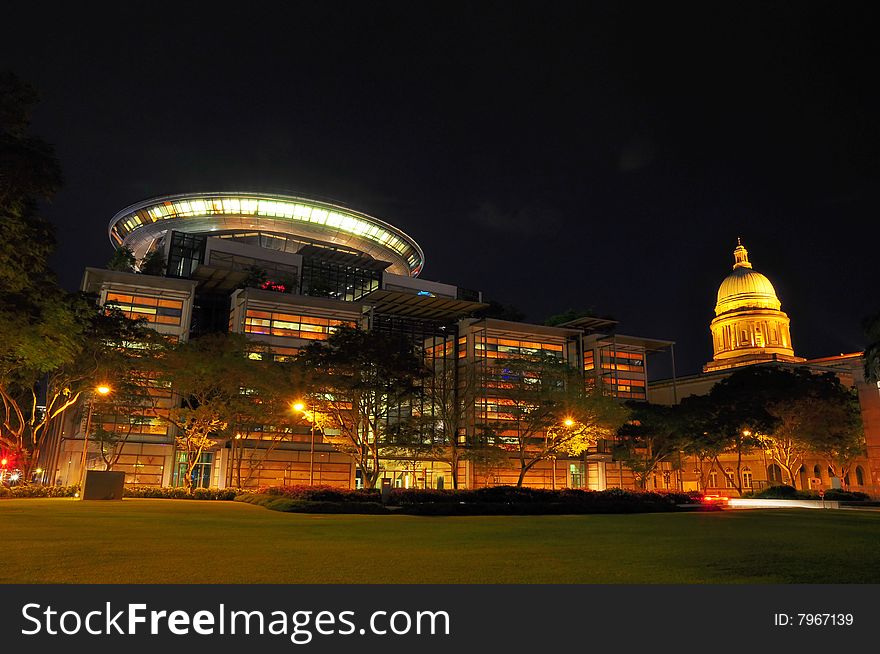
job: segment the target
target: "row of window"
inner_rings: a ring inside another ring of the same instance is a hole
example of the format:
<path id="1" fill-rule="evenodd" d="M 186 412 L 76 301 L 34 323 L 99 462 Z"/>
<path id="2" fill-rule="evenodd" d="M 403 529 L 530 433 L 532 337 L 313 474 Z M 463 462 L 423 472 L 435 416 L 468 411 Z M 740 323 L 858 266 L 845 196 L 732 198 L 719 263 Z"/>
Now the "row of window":
<path id="1" fill-rule="evenodd" d="M 767 470 L 767 477 L 769 481 L 783 482 L 781 467 L 776 464 L 771 464 Z M 742 477 L 742 485 L 746 488 L 753 488 L 753 477 L 751 468 L 745 467 L 741 471 Z M 735 471 L 731 468 L 726 468 L 724 478 L 726 488 L 734 488 L 733 480 L 735 476 Z M 861 466 L 856 466 L 855 470 L 856 484 L 859 486 L 865 486 L 865 478 L 864 471 Z M 708 486 L 712 488 L 718 488 L 718 471 L 712 470 L 708 476 Z M 816 465 L 813 469 L 814 478 L 821 479 L 822 475 L 822 471 L 820 466 Z M 851 484 L 848 473 L 844 478 L 844 484 L 848 486 Z M 834 476 L 834 471 L 828 467 L 828 478 Z M 695 470 L 695 474 L 699 474 L 699 470 Z M 803 467 L 799 470 L 803 474 Z"/>
<path id="2" fill-rule="evenodd" d="M 644 354 L 640 352 L 632 352 L 619 350 L 608 353 L 601 351 L 600 357 L 602 370 L 614 370 L 623 371 L 644 372 Z M 589 350 L 584 353 L 584 370 L 591 370 L 595 369 L 594 350 Z"/>
<path id="3" fill-rule="evenodd" d="M 128 317 L 133 319 L 144 318 L 148 322 L 153 324 L 180 325 L 182 319 L 183 301 L 139 295 L 133 295 L 109 292 L 104 306 L 117 308 Z"/>
<path id="4" fill-rule="evenodd" d="M 489 358 L 503 358 L 532 357 L 542 355 L 563 358 L 563 344 L 546 343 L 489 337 L 475 342 L 475 356 Z"/>
<path id="5" fill-rule="evenodd" d="M 244 331 L 253 334 L 291 337 L 314 340 L 326 340 L 330 334 L 343 325 L 353 327 L 354 323 L 350 321 L 293 314 L 248 309 L 246 313 Z"/>

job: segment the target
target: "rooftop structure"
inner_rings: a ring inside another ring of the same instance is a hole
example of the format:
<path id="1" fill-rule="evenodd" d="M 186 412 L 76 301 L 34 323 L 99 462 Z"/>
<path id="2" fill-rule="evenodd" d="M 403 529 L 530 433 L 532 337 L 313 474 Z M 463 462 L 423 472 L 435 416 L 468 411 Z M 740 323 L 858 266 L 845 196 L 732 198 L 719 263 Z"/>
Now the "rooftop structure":
<path id="1" fill-rule="evenodd" d="M 418 276 L 424 265 L 424 253 L 416 241 L 399 229 L 379 219 L 335 204 L 293 196 L 239 192 L 216 192 L 170 195 L 153 198 L 130 205 L 116 214 L 109 223 L 108 232 L 113 245 L 129 247 L 138 259 L 157 247 L 166 234 L 172 231 L 194 234 L 226 235 L 245 242 L 258 242 L 263 247 L 294 253 L 307 246 L 316 246 L 355 255 L 364 255 L 390 263 L 388 270 L 398 275 Z"/>

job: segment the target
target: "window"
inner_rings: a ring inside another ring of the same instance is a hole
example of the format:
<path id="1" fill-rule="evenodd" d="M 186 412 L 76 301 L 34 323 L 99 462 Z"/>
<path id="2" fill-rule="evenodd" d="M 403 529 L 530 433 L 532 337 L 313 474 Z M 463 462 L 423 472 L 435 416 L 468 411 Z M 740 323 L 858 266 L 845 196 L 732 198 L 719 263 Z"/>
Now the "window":
<path id="1" fill-rule="evenodd" d="M 770 482 L 782 483 L 782 472 L 781 468 L 778 464 L 774 463 L 767 467 L 767 477 Z"/>
<path id="2" fill-rule="evenodd" d="M 571 463 L 569 472 L 570 478 L 569 486 L 572 488 L 579 489 L 584 487 L 584 473 L 582 464 L 578 463 Z"/>
<path id="3" fill-rule="evenodd" d="M 742 471 L 742 484 L 744 488 L 752 488 L 752 473 L 750 467 L 745 467 Z"/>
<path id="4" fill-rule="evenodd" d="M 734 476 L 734 471 L 730 468 L 725 469 L 725 482 L 727 488 L 734 488 L 733 480 Z"/>
<path id="5" fill-rule="evenodd" d="M 717 488 L 718 484 L 717 471 L 714 469 L 710 471 L 708 478 L 708 486 L 711 488 Z"/>
<path id="6" fill-rule="evenodd" d="M 816 478 L 821 480 L 822 476 L 821 469 L 819 465 L 815 465 L 813 469 L 813 476 Z"/>
<path id="7" fill-rule="evenodd" d="M 858 486 L 865 486 L 864 476 L 864 472 L 861 466 L 857 466 L 855 470 L 856 478 L 856 482 Z"/>

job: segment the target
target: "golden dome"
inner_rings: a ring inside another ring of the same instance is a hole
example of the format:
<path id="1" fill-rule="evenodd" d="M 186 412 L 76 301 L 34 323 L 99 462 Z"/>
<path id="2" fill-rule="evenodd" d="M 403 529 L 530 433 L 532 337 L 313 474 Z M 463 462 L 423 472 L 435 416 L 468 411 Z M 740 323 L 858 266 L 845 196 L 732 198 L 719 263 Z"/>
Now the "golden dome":
<path id="1" fill-rule="evenodd" d="M 734 251 L 735 263 L 732 272 L 722 281 L 717 294 L 717 303 L 715 309 L 716 316 L 729 311 L 748 308 L 781 310 L 781 304 L 769 279 L 762 274 L 754 270 L 748 259 L 748 251 L 738 240 L 738 246 Z"/>

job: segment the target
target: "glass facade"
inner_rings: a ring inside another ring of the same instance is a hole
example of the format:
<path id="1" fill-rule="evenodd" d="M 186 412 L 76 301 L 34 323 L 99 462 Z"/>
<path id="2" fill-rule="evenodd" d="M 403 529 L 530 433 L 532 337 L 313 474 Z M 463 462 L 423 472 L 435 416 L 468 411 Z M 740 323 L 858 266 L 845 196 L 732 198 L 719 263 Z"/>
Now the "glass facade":
<path id="1" fill-rule="evenodd" d="M 248 308 L 245 317 L 244 332 L 249 334 L 286 337 L 313 340 L 326 340 L 331 333 L 343 325 L 354 326 L 353 322 L 336 319 L 272 311 L 264 311 Z"/>
<path id="2" fill-rule="evenodd" d="M 647 380 L 645 366 L 645 353 L 643 349 L 632 346 L 614 345 L 601 347 L 594 349 L 585 349 L 583 367 L 589 378 L 600 379 L 606 392 L 617 398 L 624 399 L 646 400 L 646 390 Z"/>
<path id="3" fill-rule="evenodd" d="M 370 269 L 347 263 L 340 263 L 333 261 L 328 261 L 313 257 L 303 257 L 302 272 L 300 283 L 300 290 L 303 295 L 319 297 L 326 297 L 346 301 L 357 301 L 369 293 L 379 288 L 381 284 L 382 274 L 381 269 Z"/>
<path id="4" fill-rule="evenodd" d="M 108 292 L 106 297 L 105 306 L 117 308 L 130 318 L 135 319 L 145 319 L 148 323 L 177 326 L 181 325 L 183 309 L 183 304 L 182 300 L 166 299 L 154 296 L 135 294 L 128 294 L 116 292 Z"/>

